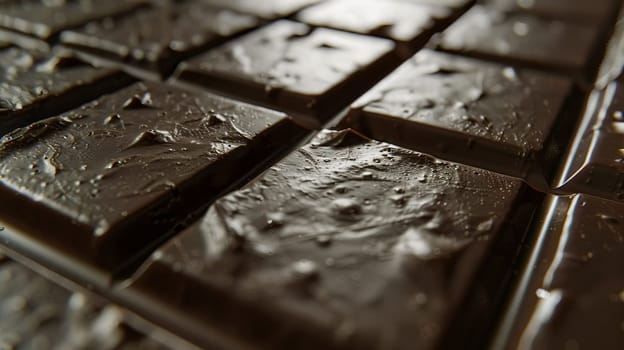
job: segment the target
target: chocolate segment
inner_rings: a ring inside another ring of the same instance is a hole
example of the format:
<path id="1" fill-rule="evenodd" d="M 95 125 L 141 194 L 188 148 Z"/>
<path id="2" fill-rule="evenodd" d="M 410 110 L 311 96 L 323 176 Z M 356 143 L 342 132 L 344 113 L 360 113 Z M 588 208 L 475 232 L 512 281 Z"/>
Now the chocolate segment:
<path id="1" fill-rule="evenodd" d="M 439 47 L 444 50 L 466 54 L 482 58 L 498 60 L 505 63 L 522 65 L 567 73 L 585 73 L 593 59 L 593 54 L 598 51 L 594 46 L 598 37 L 599 31 L 596 27 L 580 24 L 573 25 L 558 21 L 544 19 L 526 14 L 504 12 L 488 7 L 478 5 L 474 7 L 446 30 L 440 38 Z"/>
<path id="2" fill-rule="evenodd" d="M 141 69 L 148 69 L 165 75 L 171 72 L 179 60 L 192 54 L 197 53 L 239 32 L 256 26 L 259 22 L 255 17 L 239 14 L 207 5 L 204 1 L 189 1 L 178 4 L 172 4 L 136 11 L 131 14 L 115 19 L 108 18 L 97 22 L 91 22 L 80 30 L 64 32 L 61 37 L 63 44 L 95 55 L 131 64 Z"/>
<path id="3" fill-rule="evenodd" d="M 63 112 L 72 109 L 102 94 L 132 83 L 132 79 L 117 70 L 97 68 L 81 61 L 66 51 L 56 50 L 50 54 L 38 53 L 12 47 L 0 51 L 0 136 L 18 127 L 24 126 L 36 120 Z"/>
<path id="4" fill-rule="evenodd" d="M 568 191 L 588 193 L 619 200 L 624 200 L 624 87 L 623 82 L 611 82 L 603 91 L 594 91 L 587 104 L 583 120 L 577 133 L 566 164 L 558 184 L 561 189 Z"/>
<path id="5" fill-rule="evenodd" d="M 239 0 L 235 1 L 227 0 L 203 0 L 204 2 L 226 8 L 236 11 L 249 14 L 267 19 L 274 19 L 288 16 L 305 7 L 320 1 L 318 0 L 290 0 L 286 1 L 282 0 L 264 0 L 260 1 L 256 0 Z"/>
<path id="6" fill-rule="evenodd" d="M 105 96 L 72 112 L 36 123 L 7 135 L 0 142 L 0 193 L 4 199 L 0 205 L 0 225 L 6 227 L 0 235 L 9 247 L 81 282 L 103 286 L 110 277 L 173 232 L 189 214 L 205 205 L 280 150 L 288 146 L 304 133 L 284 115 L 205 94 L 195 94 L 160 84 L 136 84 L 114 94 Z M 39 218 L 35 220 L 25 219 L 24 215 Z"/>
<path id="7" fill-rule="evenodd" d="M 88 0 L 72 0 L 56 1 L 34 0 L 24 0 L 20 1 L 10 1 L 6 3 L 0 3 L 0 26 L 14 31 L 44 39 L 50 39 L 62 30 L 81 25 L 95 19 L 122 13 L 142 5 L 145 1 L 137 0 L 96 1 Z"/>
<path id="8" fill-rule="evenodd" d="M 374 0 L 359 1 L 355 0 L 343 0 L 341 1 L 329 1 L 309 8 L 299 13 L 298 18 L 304 22 L 312 25 L 329 27 L 364 34 L 371 34 L 383 36 L 413 46 L 422 44 L 432 34 L 436 24 L 448 20 L 451 15 L 451 10 L 442 7 L 422 5 L 415 3 L 400 1 L 392 1 L 382 2 Z"/>
<path id="9" fill-rule="evenodd" d="M 248 99 L 256 102 L 323 119 L 338 111 L 385 70 L 389 69 L 388 61 L 394 45 L 391 41 L 379 38 L 368 37 L 327 29 L 313 29 L 303 24 L 282 20 L 262 28 L 181 64 L 177 72 L 177 78 Z"/>
<path id="10" fill-rule="evenodd" d="M 485 339 L 482 332 L 489 324 L 501 292 L 505 290 L 506 277 L 532 208 L 520 181 L 486 171 L 450 163 L 388 144 L 372 141 L 352 131 L 323 131 L 310 143 L 287 157 L 243 188 L 217 201 L 200 221 L 158 250 L 121 294 L 160 323 L 186 335 L 202 346 L 217 343 L 224 346 L 282 349 L 419 349 L 470 347 Z"/>
<path id="11" fill-rule="evenodd" d="M 621 272 L 624 265 L 624 205 L 586 195 L 576 195 L 570 198 L 562 197 L 554 199 L 521 276 L 522 280 L 504 318 L 506 327 L 502 328 L 495 348 L 502 349 L 621 349 L 624 339 L 623 325 L 624 319 L 624 276 Z"/>
<path id="12" fill-rule="evenodd" d="M 546 187 L 545 180 L 553 169 L 569 134 L 572 114 L 563 109 L 566 99 L 573 92 L 570 80 L 529 70 L 508 67 L 427 50 L 422 50 L 353 104 L 345 124 L 356 128 L 370 137 L 439 156 L 443 158 L 529 179 L 535 186 Z"/>

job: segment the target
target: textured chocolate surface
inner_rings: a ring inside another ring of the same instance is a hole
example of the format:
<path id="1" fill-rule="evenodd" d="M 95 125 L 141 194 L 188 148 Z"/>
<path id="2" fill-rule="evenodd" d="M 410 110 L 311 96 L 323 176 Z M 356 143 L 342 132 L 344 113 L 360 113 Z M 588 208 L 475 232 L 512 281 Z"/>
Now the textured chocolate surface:
<path id="1" fill-rule="evenodd" d="M 383 36 L 401 42 L 413 43 L 424 40 L 430 34 L 436 23 L 449 19 L 451 12 L 448 8 L 422 5 L 416 3 L 401 1 L 388 1 L 382 2 L 375 0 L 341 0 L 325 2 L 302 11 L 297 18 L 311 25 L 324 26 L 364 34 L 371 34 Z"/>
<path id="2" fill-rule="evenodd" d="M 282 147 L 286 147 L 301 133 L 285 115 L 204 94 L 193 94 L 161 84 L 137 84 L 113 94 L 105 96 L 72 112 L 36 123 L 7 135 L 0 141 L 0 192 L 5 199 L 0 219 L 8 229 L 0 232 L 6 240 L 32 239 L 35 249 L 42 246 L 76 258 L 88 267 L 103 268 L 105 274 L 110 274 L 141 252 L 156 243 L 187 215 L 212 199 Z M 24 211 L 42 220 L 28 223 L 21 217 Z M 49 226 L 55 227 L 52 235 L 48 230 Z"/>
<path id="3" fill-rule="evenodd" d="M 124 316 L 120 308 L 110 305 L 101 305 L 82 293 L 69 291 L 56 285 L 37 275 L 26 268 L 12 261 L 0 262 L 0 345 L 5 349 L 48 349 L 79 350 L 83 349 L 112 350 L 164 350 L 168 348 L 152 339 L 141 335 L 124 324 Z"/>
<path id="4" fill-rule="evenodd" d="M 577 133 L 572 150 L 558 186 L 568 191 L 581 192 L 599 195 L 608 198 L 624 200 L 624 85 L 620 82 L 612 82 L 602 91 L 595 91 L 589 100 L 586 109 L 583 122 Z"/>
<path id="5" fill-rule="evenodd" d="M 306 6 L 319 2 L 319 0 L 290 0 L 286 1 L 282 0 L 264 0 L 260 1 L 256 0 L 238 0 L 234 1 L 228 0 L 202 0 L 205 2 L 231 9 L 237 11 L 250 14 L 267 19 L 274 19 L 290 15 Z"/>
<path id="6" fill-rule="evenodd" d="M 65 29 L 81 25 L 95 19 L 125 12 L 141 5 L 145 1 L 137 0 L 94 1 L 90 0 L 63 0 L 57 1 L 35 0 L 23 0 L 4 3 L 0 3 L 0 26 L 5 28 L 41 38 L 47 39 Z"/>
<path id="7" fill-rule="evenodd" d="M 134 279 L 127 292 L 156 312 L 160 307 L 183 312 L 186 318 L 172 320 L 182 333 L 187 325 L 205 324 L 220 337 L 241 345 L 252 344 L 257 348 L 288 349 L 348 348 L 367 349 L 430 349 L 443 344 L 466 345 L 483 340 L 480 336 L 488 323 L 500 292 L 504 290 L 508 266 L 505 262 L 513 258 L 516 243 L 521 239 L 529 206 L 520 199 L 524 188 L 520 181 L 473 168 L 445 162 L 394 146 L 369 140 L 351 131 L 322 131 L 312 142 L 285 158 L 248 185 L 216 202 L 202 220 L 159 249 Z M 194 334 L 200 342 L 210 338 L 210 332 Z M 380 322 L 380 317 L 392 317 L 391 322 Z"/>
<path id="8" fill-rule="evenodd" d="M 304 24 L 283 20 L 264 27 L 181 64 L 177 74 L 179 78 L 269 105 L 310 114 L 324 114 L 328 110 L 335 112 L 341 101 L 357 93 L 375 71 L 384 66 L 382 61 L 394 48 L 394 43 L 385 39 L 368 37 L 327 29 L 313 29 Z"/>
<path id="9" fill-rule="evenodd" d="M 422 150 L 448 159 L 480 166 L 516 176 L 529 177 L 533 172 L 541 173 L 542 177 L 552 169 L 554 158 L 562 151 L 555 134 L 563 132 L 565 128 L 555 128 L 555 122 L 566 120 L 562 107 L 573 86 L 569 80 L 528 70 L 523 70 L 427 50 L 423 50 L 417 54 L 359 99 L 352 105 L 348 123 L 369 136 L 416 150 Z"/>
<path id="10" fill-rule="evenodd" d="M 624 342 L 624 275 L 621 270 L 624 265 L 624 205 L 585 195 L 576 195 L 571 198 L 562 197 L 555 200 L 531 254 L 530 262 L 525 266 L 521 284 L 506 318 L 510 326 L 505 333 L 500 334 L 502 349 L 621 349 Z"/>
<path id="11" fill-rule="evenodd" d="M 80 61 L 67 52 L 58 50 L 50 54 L 35 53 L 13 47 L 0 50 L 0 135 L 12 130 L 17 127 L 24 126 L 40 117 L 49 116 L 75 107 L 106 92 L 130 83 L 130 78 L 113 69 L 96 68 Z"/>
<path id="12" fill-rule="evenodd" d="M 543 19 L 526 14 L 508 13 L 491 8 L 478 5 L 474 7 L 452 25 L 442 34 L 439 45 L 442 49 L 506 62 L 571 72 L 578 72 L 587 68 L 595 51 L 595 41 L 598 37 L 598 31 L 595 27 L 579 24 L 572 25 L 559 21 Z"/>
<path id="13" fill-rule="evenodd" d="M 61 39 L 64 44 L 76 48 L 135 65 L 168 74 L 180 59 L 221 41 L 229 36 L 258 25 L 257 18 L 209 6 L 203 1 L 198 0 L 149 8 L 133 12 L 132 14 L 115 19 L 107 18 L 98 22 L 91 22 L 82 29 L 63 33 Z"/>
<path id="14" fill-rule="evenodd" d="M 599 23 L 608 20 L 615 8 L 616 1 L 612 0 L 597 0 L 593 1 L 581 0 L 486 0 L 481 2 L 504 11 L 524 11 L 546 17 L 563 19 L 571 21 Z"/>

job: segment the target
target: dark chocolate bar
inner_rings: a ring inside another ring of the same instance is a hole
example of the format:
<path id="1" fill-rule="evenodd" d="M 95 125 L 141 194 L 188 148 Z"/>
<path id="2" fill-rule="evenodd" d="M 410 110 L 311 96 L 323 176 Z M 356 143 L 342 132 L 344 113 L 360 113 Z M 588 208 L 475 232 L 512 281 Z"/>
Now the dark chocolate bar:
<path id="1" fill-rule="evenodd" d="M 380 74 L 389 69 L 394 44 L 389 40 L 352 34 L 328 29 L 314 29 L 304 24 L 283 20 L 271 24 L 181 64 L 177 72 L 177 78 L 260 103 L 309 116 L 325 119 L 341 109 L 369 84 L 373 83 Z"/>
<path id="2" fill-rule="evenodd" d="M 216 44 L 228 37 L 258 25 L 258 19 L 248 15 L 243 15 L 207 5 L 204 1 L 198 0 L 143 9 L 115 19 L 107 18 L 96 22 L 92 22 L 78 30 L 64 32 L 61 37 L 62 44 L 89 53 L 99 58 L 106 58 L 132 65 L 138 69 L 147 69 L 163 75 L 170 74 L 180 59 L 204 50 L 208 47 Z"/>
<path id="3" fill-rule="evenodd" d="M 524 69 L 518 69 L 427 50 L 422 50 L 354 103 L 344 124 L 355 128 L 370 137 L 424 152 L 455 161 L 492 170 L 510 175 L 529 179 L 531 183 L 540 188 L 547 188 L 546 180 L 557 165 L 556 159 L 561 153 L 575 116 L 563 110 L 566 99 L 573 93 L 571 80 Z"/>
<path id="4" fill-rule="evenodd" d="M 298 14 L 298 19 L 311 25 L 321 26 L 344 30 L 362 34 L 370 34 L 382 36 L 412 46 L 422 45 L 439 25 L 449 20 L 452 14 L 451 10 L 443 7 L 423 5 L 416 3 L 401 1 L 391 1 L 381 2 L 377 0 L 344 0 L 342 1 L 331 1 L 316 5 L 304 10 Z"/>
<path id="5" fill-rule="evenodd" d="M 95 19 L 122 13 L 138 7 L 147 2 L 143 0 L 122 0 L 108 1 L 74 0 L 53 1 L 39 0 L 23 0 L 11 2 L 0 3 L 0 26 L 10 30 L 46 40 L 52 38 L 62 30 L 81 25 Z"/>
<path id="6" fill-rule="evenodd" d="M 6 228 L 0 232 L 3 242 L 13 249 L 85 283 L 92 283 L 97 286 L 105 285 L 112 276 L 174 232 L 190 214 L 208 203 L 281 150 L 295 142 L 305 133 L 283 114 L 202 93 L 193 93 L 157 83 L 141 83 L 103 97 L 69 113 L 36 123 L 8 134 L 0 142 L 0 225 Z"/>
<path id="7" fill-rule="evenodd" d="M 622 82 L 613 81 L 603 90 L 595 90 L 588 100 L 583 120 L 579 128 L 563 171 L 556 186 L 568 192 L 579 192 L 599 195 L 605 198 L 624 200 L 624 86 Z"/>
<path id="8" fill-rule="evenodd" d="M 536 350 L 565 349 L 620 349 L 624 343 L 624 254 L 624 204 L 585 195 L 575 195 L 571 197 L 560 197 L 552 199 L 545 215 L 545 221 L 534 241 L 529 257 L 520 277 L 516 292 L 509 306 L 493 349 L 532 349 Z"/>
<path id="9" fill-rule="evenodd" d="M 0 136 L 18 127 L 25 126 L 39 119 L 57 114 L 74 108 L 107 92 L 113 91 L 131 83 L 133 79 L 114 69 L 97 68 L 81 61 L 67 51 L 61 50 L 55 50 L 49 54 L 24 50 L 14 47 L 0 50 Z"/>
<path id="10" fill-rule="evenodd" d="M 560 21 L 544 19 L 527 14 L 503 12 L 490 7 L 476 5 L 441 34 L 438 47 L 444 50 L 466 54 L 480 58 L 493 59 L 509 64 L 515 64 L 582 76 L 588 76 L 590 65 L 598 52 L 597 41 L 600 31 L 596 27 L 579 23 L 571 24 Z"/>
<path id="11" fill-rule="evenodd" d="M 275 349 L 422 349 L 469 347 L 483 341 L 483 331 L 488 328 L 509 276 L 511 265 L 533 207 L 521 181 L 474 168 L 446 162 L 388 144 L 372 141 L 350 130 L 322 132 L 310 143 L 290 155 L 241 189 L 217 201 L 202 219 L 158 250 L 119 293 L 124 299 L 161 324 L 207 347 Z"/>

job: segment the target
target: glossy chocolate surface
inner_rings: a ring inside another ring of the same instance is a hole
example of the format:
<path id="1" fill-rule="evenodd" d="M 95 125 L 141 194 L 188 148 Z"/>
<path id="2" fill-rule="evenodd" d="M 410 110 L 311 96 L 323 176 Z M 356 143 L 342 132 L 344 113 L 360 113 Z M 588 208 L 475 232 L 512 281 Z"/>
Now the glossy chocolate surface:
<path id="1" fill-rule="evenodd" d="M 76 259 L 88 267 L 103 268 L 106 275 L 112 273 L 164 237 L 189 214 L 200 208 L 270 156 L 302 134 L 285 115 L 206 94 L 191 93 L 161 84 L 147 83 L 134 85 L 111 95 L 107 95 L 74 111 L 36 123 L 6 135 L 0 142 L 0 192 L 5 199 L 12 198 L 2 205 L 0 221 L 9 229 L 0 232 L 7 241 L 29 238 L 34 241 L 34 250 L 43 247 Z M 27 223 L 19 213 L 25 211 L 41 220 Z M 47 230 L 54 226 L 53 235 Z"/>
<path id="2" fill-rule="evenodd" d="M 41 118 L 73 108 L 101 94 L 123 86 L 130 83 L 130 78 L 113 69 L 96 68 L 79 60 L 68 52 L 57 50 L 50 54 L 36 53 L 13 47 L 0 50 L 0 135 Z"/>
<path id="3" fill-rule="evenodd" d="M 597 28 L 581 24 L 569 24 L 559 21 L 543 19 L 526 14 L 502 12 L 490 7 L 476 5 L 442 34 L 439 45 L 441 49 L 504 62 L 569 72 L 579 72 L 585 70 L 592 59 L 595 51 L 594 45 L 599 33 Z"/>
<path id="4" fill-rule="evenodd" d="M 323 131 L 310 143 L 288 156 L 243 188 L 217 201 L 202 219 L 157 251 L 134 278 L 127 291 L 148 310 L 158 308 L 184 314 L 186 318 L 170 320 L 183 333 L 198 325 L 212 331 L 194 335 L 200 343 L 212 337 L 230 340 L 242 347 L 282 349 L 431 349 L 441 345 L 465 345 L 480 341 L 481 332 L 488 324 L 500 292 L 504 290 L 509 260 L 513 258 L 517 241 L 521 239 L 531 205 L 522 201 L 524 188 L 520 181 L 486 171 L 446 162 L 388 144 L 372 141 L 352 131 Z M 392 317 L 382 323 L 380 318 Z"/>
<path id="5" fill-rule="evenodd" d="M 624 275 L 621 270 L 624 265 L 624 205 L 585 195 L 576 195 L 570 198 L 561 197 L 555 200 L 531 255 L 531 263 L 525 266 L 522 279 L 526 282 L 520 286 L 506 319 L 511 325 L 508 331 L 499 335 L 505 339 L 505 349 L 620 349 L 624 343 Z"/>
<path id="6" fill-rule="evenodd" d="M 177 75 L 179 79 L 189 81 L 265 104 L 316 116 L 336 111 L 338 103 L 361 90 L 368 77 L 384 65 L 383 59 L 388 57 L 395 45 L 389 40 L 358 35 L 327 29 L 314 29 L 304 24 L 283 20 L 271 24 L 192 59 L 180 65 Z"/>
<path id="7" fill-rule="evenodd" d="M 437 23 L 448 19 L 451 14 L 450 10 L 442 7 L 421 5 L 416 3 L 401 1 L 388 1 L 382 2 L 375 0 L 343 0 L 339 1 L 329 1 L 309 8 L 299 13 L 298 19 L 311 25 L 322 26 L 364 34 L 371 34 L 383 36 L 397 41 L 410 43 L 425 39 Z"/>
<path id="8" fill-rule="evenodd" d="M 239 14 L 207 5 L 204 1 L 197 0 L 148 8 L 136 11 L 131 14 L 115 19 L 107 18 L 97 22 L 91 22 L 82 29 L 63 33 L 61 38 L 62 44 L 106 57 L 164 73 L 170 73 L 178 60 L 221 41 L 225 38 L 258 25 L 258 20 L 253 16 Z"/>
<path id="9" fill-rule="evenodd" d="M 74 0 L 48 1 L 44 0 L 23 0 L 4 3 L 0 3 L 0 26 L 12 30 L 44 39 L 48 39 L 61 31 L 61 30 L 81 25 L 95 19 L 125 12 L 137 7 L 146 2 L 141 0 L 122 0 L 108 1 Z"/>
<path id="10" fill-rule="evenodd" d="M 529 70 L 518 69 L 427 50 L 422 50 L 354 103 L 351 107 L 348 124 L 375 138 L 413 149 L 425 151 L 452 160 L 480 166 L 516 176 L 527 177 L 533 172 L 545 174 L 553 167 L 552 160 L 561 151 L 554 134 L 563 132 L 561 128 L 556 128 L 556 121 L 566 120 L 567 116 L 562 112 L 564 103 L 573 89 L 569 80 Z"/>
<path id="11" fill-rule="evenodd" d="M 570 191 L 588 193 L 619 200 L 624 200 L 624 84 L 616 81 L 611 83 L 602 91 L 595 91 L 589 100 L 586 109 L 583 122 L 577 133 L 572 150 L 562 176 L 558 185 L 563 189 Z"/>

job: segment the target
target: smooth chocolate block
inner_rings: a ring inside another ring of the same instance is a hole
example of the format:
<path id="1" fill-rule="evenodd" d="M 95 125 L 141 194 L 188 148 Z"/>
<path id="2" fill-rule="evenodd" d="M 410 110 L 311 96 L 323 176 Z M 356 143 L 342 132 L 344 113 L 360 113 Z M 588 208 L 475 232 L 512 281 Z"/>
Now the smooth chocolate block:
<path id="1" fill-rule="evenodd" d="M 527 262 L 523 269 L 517 290 L 508 308 L 494 348 L 501 349 L 614 349 L 621 349 L 624 342 L 623 324 L 624 320 L 624 275 L 621 270 L 624 265 L 624 204 L 585 195 L 575 195 L 571 197 L 559 197 L 552 201 Z"/>
<path id="2" fill-rule="evenodd" d="M 437 24 L 449 20 L 452 12 L 445 7 L 430 6 L 396 0 L 383 2 L 375 0 L 338 0 L 326 2 L 301 11 L 297 18 L 302 21 L 311 25 L 328 27 L 363 34 L 370 34 L 382 36 L 403 43 L 415 45 L 422 44 L 432 33 Z"/>
<path id="3" fill-rule="evenodd" d="M 13 47 L 0 50 L 0 136 L 18 127 L 26 126 L 33 121 L 69 110 L 97 97 L 104 93 L 114 90 L 131 83 L 132 79 L 117 70 L 100 68 L 84 63 L 66 51 L 56 50 L 49 54 L 29 51 Z"/>
<path id="4" fill-rule="evenodd" d="M 536 186 L 545 188 L 545 179 L 553 169 L 569 135 L 571 114 L 566 112 L 563 107 L 567 98 L 572 94 L 572 84 L 570 80 L 525 69 L 516 69 L 495 64 L 423 49 L 353 104 L 344 124 L 354 127 L 370 137 L 455 161 L 529 179 Z"/>
<path id="5" fill-rule="evenodd" d="M 181 64 L 177 70 L 176 79 L 202 85 L 209 88 L 263 104 L 323 119 L 343 107 L 378 76 L 389 66 L 394 45 L 391 41 L 380 38 L 369 37 L 327 29 L 314 29 L 304 24 L 283 20 L 262 28 Z"/>
<path id="6" fill-rule="evenodd" d="M 510 64 L 515 64 L 574 74 L 585 73 L 594 58 L 594 54 L 597 50 L 597 42 L 599 30 L 593 26 L 578 24 L 573 25 L 559 21 L 544 19 L 526 14 L 499 11 L 494 8 L 476 5 L 440 35 L 438 46 L 441 49 L 473 56 L 501 61 Z"/>
<path id="7" fill-rule="evenodd" d="M 319 2 L 319 0 L 264 0 L 260 1 L 256 0 L 239 0 L 235 1 L 227 0 L 203 0 L 204 2 L 236 11 L 246 13 L 266 19 L 274 19 L 290 15 L 305 7 Z"/>
<path id="8" fill-rule="evenodd" d="M 582 122 L 578 130 L 557 186 L 566 191 L 587 193 L 611 199 L 624 200 L 624 87 L 623 82 L 611 82 L 603 91 L 598 90 L 594 91 L 588 100 Z"/>
<path id="9" fill-rule="evenodd" d="M 125 317 L 122 310 L 112 305 L 103 304 L 81 292 L 71 292 L 47 280 L 15 262 L 5 261 L 0 264 L 0 344 L 6 349 L 67 349 L 132 350 L 164 350 L 168 348 L 154 340 L 131 329 L 125 322 Z"/>
<path id="10" fill-rule="evenodd" d="M 296 127 L 286 115 L 207 94 L 186 92 L 163 84 L 141 83 L 104 97 L 66 114 L 39 122 L 5 135 L 0 142 L 0 225 L 6 228 L 0 232 L 3 241 L 8 247 L 82 283 L 104 287 L 110 278 L 176 230 L 194 211 L 206 206 L 211 200 L 303 135 L 302 129 Z"/>
<path id="11" fill-rule="evenodd" d="M 50 39 L 63 30 L 81 25 L 95 19 L 118 14 L 134 9 L 146 2 L 142 0 L 126 0 L 104 1 L 80 0 L 48 1 L 42 0 L 23 0 L 14 2 L 0 3 L 0 26 L 18 32 L 45 40 Z"/>
<path id="12" fill-rule="evenodd" d="M 489 326 L 500 295 L 505 289 L 507 275 L 533 206 L 521 181 L 486 171 L 443 161 L 395 146 L 370 140 L 350 130 L 322 132 L 311 142 L 288 156 L 247 185 L 214 203 L 203 218 L 155 252 L 122 292 L 125 298 L 159 323 L 189 337 L 203 347 L 216 343 L 223 347 L 269 349 L 422 349 L 469 347 L 484 340 L 482 331 Z"/>
<path id="13" fill-rule="evenodd" d="M 500 10 L 511 12 L 512 11 L 516 12 L 518 11 L 531 13 L 542 17 L 598 24 L 608 21 L 616 7 L 616 1 L 612 0 L 596 0 L 592 1 L 582 0 L 484 0 L 482 3 Z"/>
<path id="14" fill-rule="evenodd" d="M 92 22 L 78 30 L 64 32 L 61 36 L 62 44 L 101 57 L 130 64 L 140 69 L 147 69 L 165 75 L 171 73 L 178 61 L 218 43 L 230 36 L 254 27 L 258 24 L 258 19 L 248 15 L 243 15 L 210 6 L 203 1 L 188 1 L 183 3 L 154 7 L 137 11 L 125 16 L 114 19 L 107 18 L 98 22 Z"/>

